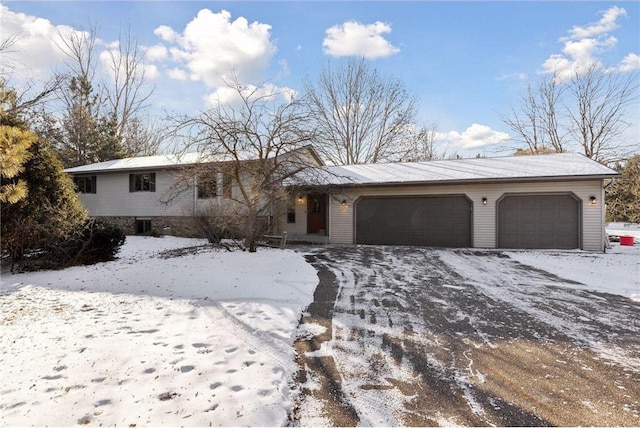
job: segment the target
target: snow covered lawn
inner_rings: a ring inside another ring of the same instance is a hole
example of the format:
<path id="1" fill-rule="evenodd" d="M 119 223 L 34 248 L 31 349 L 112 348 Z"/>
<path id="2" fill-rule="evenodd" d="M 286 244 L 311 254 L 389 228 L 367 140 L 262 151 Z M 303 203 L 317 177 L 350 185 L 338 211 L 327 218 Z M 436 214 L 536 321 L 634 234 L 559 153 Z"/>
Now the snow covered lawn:
<path id="1" fill-rule="evenodd" d="M 562 278 L 568 279 L 582 284 L 573 284 L 578 288 L 620 295 L 640 302 L 640 234 L 635 246 L 622 246 L 616 243 L 604 254 L 579 251 L 517 251 L 506 252 L 511 258 L 528 265 L 545 270 Z"/>
<path id="2" fill-rule="evenodd" d="M 316 272 L 301 255 L 289 250 L 260 249 L 257 254 L 213 250 L 202 247 L 198 251 L 165 253 L 161 251 L 205 244 L 201 241 L 169 237 L 154 238 L 129 236 L 118 260 L 92 266 L 14 275 L 2 274 L 0 298 L 0 368 L 0 425 L 153 425 L 198 426 L 283 425 L 292 401 L 292 374 L 297 370 L 292 344 L 301 311 L 310 303 L 317 280 Z"/>

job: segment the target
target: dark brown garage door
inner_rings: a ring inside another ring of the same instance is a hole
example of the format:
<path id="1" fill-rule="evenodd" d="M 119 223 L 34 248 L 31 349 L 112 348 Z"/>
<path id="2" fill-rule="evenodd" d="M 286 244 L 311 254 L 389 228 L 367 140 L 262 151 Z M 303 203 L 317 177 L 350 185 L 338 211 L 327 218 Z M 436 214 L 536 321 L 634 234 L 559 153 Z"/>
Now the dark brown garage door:
<path id="1" fill-rule="evenodd" d="M 388 245 L 437 246 L 446 247 L 471 247 L 471 203 L 465 196 L 439 196 L 436 197 L 363 197 L 356 204 L 356 243 L 361 244 Z"/>
<path id="2" fill-rule="evenodd" d="M 498 247 L 503 248 L 536 249 L 572 249 L 579 248 L 579 218 L 580 206 L 578 201 L 570 195 L 512 195 L 504 197 L 498 204 Z"/>

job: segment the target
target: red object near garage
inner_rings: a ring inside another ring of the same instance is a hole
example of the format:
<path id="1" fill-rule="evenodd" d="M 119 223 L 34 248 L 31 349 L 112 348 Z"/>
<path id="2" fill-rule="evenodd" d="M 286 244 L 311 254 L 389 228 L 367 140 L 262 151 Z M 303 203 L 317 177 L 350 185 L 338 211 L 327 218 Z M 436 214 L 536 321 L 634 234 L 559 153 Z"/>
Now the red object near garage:
<path id="1" fill-rule="evenodd" d="M 620 245 L 627 246 L 633 246 L 634 244 L 634 237 L 632 236 L 620 236 L 619 240 L 620 244 Z"/>

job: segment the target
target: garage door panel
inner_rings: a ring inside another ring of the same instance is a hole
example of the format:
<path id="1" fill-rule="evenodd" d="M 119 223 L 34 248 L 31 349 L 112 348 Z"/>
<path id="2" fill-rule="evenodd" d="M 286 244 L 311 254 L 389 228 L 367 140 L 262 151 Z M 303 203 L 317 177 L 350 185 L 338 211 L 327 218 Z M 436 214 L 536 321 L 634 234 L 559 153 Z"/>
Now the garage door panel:
<path id="1" fill-rule="evenodd" d="M 462 247 L 471 246 L 471 204 L 464 196 L 444 196 L 442 197 L 402 197 L 382 198 L 368 197 L 360 199 L 356 205 L 356 243 L 365 244 L 431 246 Z"/>
<path id="2" fill-rule="evenodd" d="M 498 247 L 503 248 L 545 249 L 570 249 L 579 248 L 579 202 L 570 195 L 506 195 L 498 204 Z"/>

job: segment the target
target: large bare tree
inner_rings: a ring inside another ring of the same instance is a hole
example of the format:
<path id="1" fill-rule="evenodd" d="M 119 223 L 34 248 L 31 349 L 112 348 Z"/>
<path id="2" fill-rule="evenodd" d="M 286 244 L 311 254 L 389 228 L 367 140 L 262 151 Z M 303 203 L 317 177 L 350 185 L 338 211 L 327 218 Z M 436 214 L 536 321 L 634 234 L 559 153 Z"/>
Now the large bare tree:
<path id="1" fill-rule="evenodd" d="M 130 33 L 122 34 L 116 42 L 109 45 L 101 52 L 102 45 L 98 40 L 96 27 L 91 27 L 86 31 L 60 32 L 58 47 L 68 56 L 66 61 L 68 80 L 60 95 L 65 112 L 58 123 L 49 121 L 47 131 L 54 139 L 66 166 L 72 166 L 126 156 L 155 153 L 158 149 L 155 133 L 147 129 L 149 125 L 143 122 L 143 114 L 153 90 L 146 80 L 144 59 L 142 51 L 136 40 Z"/>
<path id="2" fill-rule="evenodd" d="M 513 107 L 510 115 L 503 115 L 502 120 L 511 130 L 515 135 L 516 142 L 526 145 L 526 152 L 530 154 L 541 154 L 551 152 L 564 152 L 563 142 L 565 138 L 564 134 L 565 130 L 558 126 L 562 119 L 557 116 L 563 88 L 558 85 L 556 75 L 542 78 L 535 87 L 529 84 L 525 95 L 520 98 L 519 112 Z"/>
<path id="3" fill-rule="evenodd" d="M 632 146 L 620 139 L 624 132 L 630 125 L 625 116 L 628 108 L 633 102 L 638 100 L 638 91 L 639 85 L 633 75 L 624 75 L 592 65 L 583 73 L 576 73 L 575 78 L 569 83 L 568 90 L 572 97 L 573 105 L 568 109 L 569 125 L 569 133 L 574 141 L 579 143 L 585 156 L 601 161 L 608 162 L 615 161 L 625 158 L 634 147 L 637 151 L 637 141 L 631 142 Z"/>
<path id="4" fill-rule="evenodd" d="M 605 163 L 613 162 L 624 158 L 633 151 L 635 142 L 624 141 L 622 137 L 630 125 L 627 119 L 630 106 L 638 100 L 638 84 L 632 75 L 627 75 L 593 64 L 584 71 L 576 71 L 570 80 L 561 80 L 558 75 L 553 74 L 542 78 L 535 86 L 528 85 L 526 95 L 521 97 L 518 109 L 514 108 L 509 115 L 502 115 L 502 120 L 516 136 L 516 142 L 526 145 L 525 153 L 534 154 L 569 151 L 580 152 L 590 158 Z"/>
<path id="5" fill-rule="evenodd" d="M 131 134 L 131 130 L 136 128 L 142 120 L 140 116 L 148 105 L 149 99 L 153 92 L 147 81 L 144 60 L 144 55 L 136 39 L 130 31 L 120 35 L 116 49 L 110 49 L 105 52 L 108 73 L 112 79 L 111 84 L 105 83 L 106 92 L 105 94 L 109 110 L 115 121 L 115 134 L 121 141 L 125 151 L 135 154 L 141 151 L 139 148 L 140 140 L 135 140 Z"/>
<path id="6" fill-rule="evenodd" d="M 234 95 L 234 100 L 227 104 L 219 103 L 198 116 L 179 118 L 176 128 L 176 134 L 186 142 L 184 151 L 200 153 L 200 163 L 184 177 L 183 183 L 192 186 L 194 177 L 197 185 L 203 185 L 212 178 L 222 177 L 222 185 L 217 186 L 221 194 L 212 203 L 225 205 L 215 211 L 217 216 L 230 216 L 227 223 L 240 225 L 236 233 L 241 234 L 249 251 L 256 251 L 257 242 L 268 226 L 268 216 L 274 213 L 273 208 L 288 197 L 281 185 L 284 180 L 312 164 L 307 152 L 301 150 L 312 141 L 312 135 L 304 128 L 309 116 L 297 102 L 290 99 L 290 94 L 265 86 L 258 87 L 241 85 L 236 79 L 226 83 Z M 212 212 L 211 207 L 204 207 L 206 215 Z"/>
<path id="7" fill-rule="evenodd" d="M 307 80 L 304 84 L 304 100 L 311 113 L 310 126 L 317 130 L 316 147 L 329 162 L 343 165 L 392 161 L 406 158 L 410 150 L 411 130 L 416 112 L 416 103 L 400 81 L 383 77 L 363 59 L 351 59 L 340 66 L 335 67 L 330 63 L 320 73 L 316 81 Z"/>

